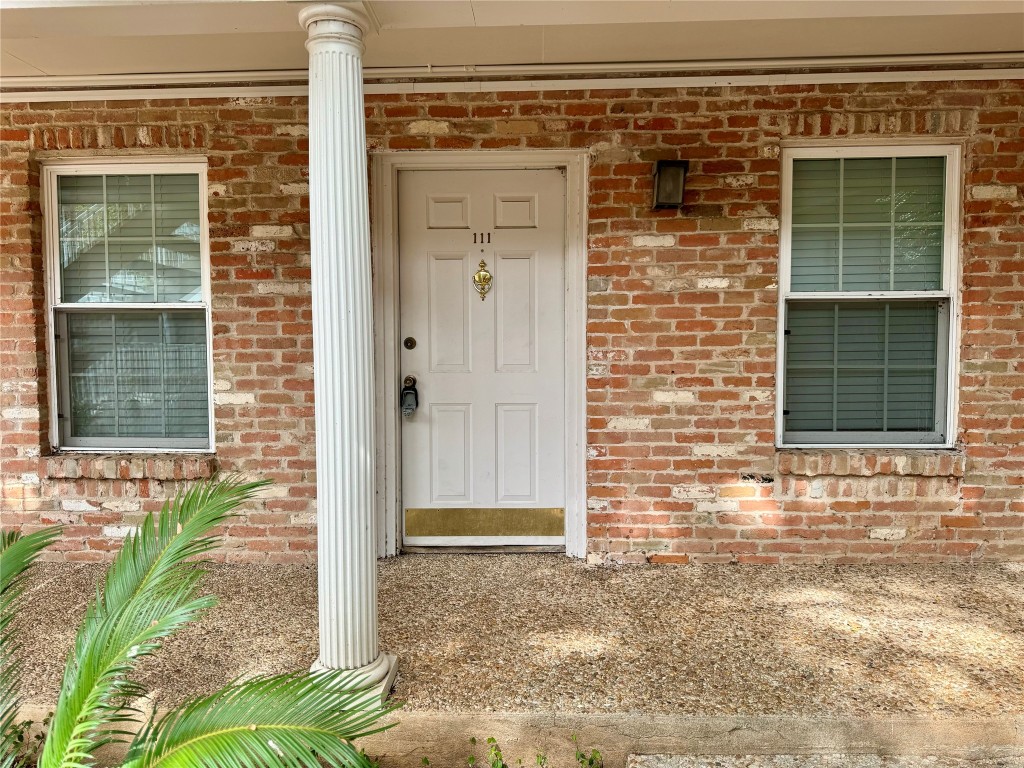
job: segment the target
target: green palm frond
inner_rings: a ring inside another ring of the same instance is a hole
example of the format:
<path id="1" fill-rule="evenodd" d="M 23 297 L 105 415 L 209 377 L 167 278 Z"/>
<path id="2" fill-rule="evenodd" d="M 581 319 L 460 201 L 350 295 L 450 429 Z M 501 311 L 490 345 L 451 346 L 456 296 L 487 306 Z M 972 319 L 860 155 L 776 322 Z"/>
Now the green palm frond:
<path id="1" fill-rule="evenodd" d="M 35 561 L 41 551 L 55 540 L 60 535 L 61 527 L 51 527 L 29 534 L 23 535 L 16 531 L 0 531 L 0 594 L 5 596 L 17 588 L 28 567 Z"/>
<path id="2" fill-rule="evenodd" d="M 17 764 L 14 724 L 17 711 L 17 692 L 20 675 L 19 646 L 14 635 L 12 624 L 16 607 L 24 591 L 24 578 L 29 567 L 36 559 L 42 550 L 60 535 L 60 527 L 53 527 L 25 535 L 12 531 L 0 531 L 0 768 L 8 768 Z"/>
<path id="3" fill-rule="evenodd" d="M 178 584 L 182 578 L 198 578 L 200 574 L 186 566 L 187 560 L 210 551 L 217 543 L 217 537 L 209 535 L 212 530 L 232 516 L 239 505 L 252 498 L 268 481 L 242 483 L 232 476 L 219 480 L 196 483 L 164 505 L 158 516 L 149 515 L 134 533 L 128 536 L 108 571 L 95 620 L 106 611 L 112 611 L 127 603 L 150 587 L 160 589 L 161 585 Z"/>
<path id="4" fill-rule="evenodd" d="M 125 768 L 321 768 L 320 760 L 345 768 L 366 768 L 370 760 L 351 744 L 353 740 L 391 727 L 377 725 L 381 717 L 396 708 L 381 708 L 377 691 L 363 686 L 358 672 L 326 671 L 261 677 L 229 686 L 207 697 L 195 699 L 142 729 L 131 746 Z"/>
<path id="5" fill-rule="evenodd" d="M 201 572 L 189 560 L 210 550 L 217 542 L 211 532 L 233 514 L 234 507 L 252 496 L 263 483 L 241 483 L 231 478 L 221 481 L 205 481 L 192 486 L 163 509 L 158 517 L 150 515 L 126 541 L 110 568 L 102 591 L 90 606 L 65 669 L 60 696 L 40 764 L 41 768 L 76 768 L 90 764 L 92 752 L 107 742 L 123 737 L 122 724 L 135 719 L 136 713 L 127 702 L 145 692 L 127 677 L 139 660 L 158 651 L 162 641 L 216 603 L 213 598 L 195 598 Z"/>
<path id="6" fill-rule="evenodd" d="M 127 726 L 140 715 L 130 703 L 146 691 L 130 677 L 138 661 L 157 652 L 166 638 L 216 604 L 213 597 L 198 597 L 199 570 L 194 564 L 220 540 L 217 530 L 242 502 L 252 497 L 263 483 L 243 483 L 232 479 L 197 483 L 166 505 L 158 516 L 150 515 L 125 541 L 80 628 L 64 672 L 60 696 L 40 760 L 40 768 L 85 768 L 93 764 L 95 751 L 105 743 L 128 738 Z M 263 677 L 235 684 L 184 705 L 158 720 L 152 718 L 131 741 L 125 768 L 319 768 L 321 761 L 343 768 L 367 768 L 373 763 L 351 743 L 354 739 L 383 730 L 378 721 L 394 708 L 382 708 L 375 690 L 365 687 L 358 672 L 331 671 Z M 4 633 L 10 626 L 9 610 L 19 592 L 18 581 L 34 554 L 17 554 L 18 537 L 5 535 L 0 541 L 0 578 Z M 55 530 L 21 545 L 38 550 L 58 534 Z M 0 768 L 13 768 L 17 759 L 0 750 Z M 6 665 L 10 648 L 6 643 L 0 654 Z"/>
<path id="7" fill-rule="evenodd" d="M 102 745 L 123 735 L 118 729 L 126 722 L 134 720 L 135 712 L 126 705 L 129 700 L 142 694 L 142 690 L 127 677 L 139 660 L 153 654 L 165 638 L 195 619 L 217 601 L 211 597 L 190 599 L 194 588 L 185 584 L 181 589 L 134 604 L 129 604 L 94 624 L 88 633 L 80 634 L 65 674 L 64 682 L 40 763 L 41 768 L 78 768 L 89 764 L 91 754 Z"/>

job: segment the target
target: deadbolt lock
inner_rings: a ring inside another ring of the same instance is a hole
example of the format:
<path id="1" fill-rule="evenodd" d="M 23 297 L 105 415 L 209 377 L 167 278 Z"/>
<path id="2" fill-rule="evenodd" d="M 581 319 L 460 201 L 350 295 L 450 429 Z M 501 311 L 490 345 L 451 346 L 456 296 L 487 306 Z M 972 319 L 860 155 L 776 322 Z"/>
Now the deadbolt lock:
<path id="1" fill-rule="evenodd" d="M 403 345 L 405 349 L 410 350 L 414 349 L 417 345 L 416 339 L 412 336 L 404 338 Z"/>

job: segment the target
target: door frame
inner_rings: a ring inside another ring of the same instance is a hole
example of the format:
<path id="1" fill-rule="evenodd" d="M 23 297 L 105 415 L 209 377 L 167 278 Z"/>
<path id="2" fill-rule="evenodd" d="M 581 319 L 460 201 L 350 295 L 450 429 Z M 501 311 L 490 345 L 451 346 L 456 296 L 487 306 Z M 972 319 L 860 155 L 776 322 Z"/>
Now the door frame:
<path id="1" fill-rule="evenodd" d="M 398 174 L 403 170 L 525 170 L 562 169 L 566 179 L 565 232 L 565 298 L 566 366 L 564 379 L 566 502 L 565 544 L 567 556 L 581 558 L 586 556 L 586 445 L 587 189 L 588 155 L 586 151 L 544 150 L 516 151 L 421 151 L 381 152 L 371 153 L 371 237 L 373 281 L 374 361 L 376 407 L 375 418 L 376 521 L 379 557 L 397 555 L 402 546 L 401 419 L 398 403 L 400 387 L 400 330 L 398 218 Z"/>

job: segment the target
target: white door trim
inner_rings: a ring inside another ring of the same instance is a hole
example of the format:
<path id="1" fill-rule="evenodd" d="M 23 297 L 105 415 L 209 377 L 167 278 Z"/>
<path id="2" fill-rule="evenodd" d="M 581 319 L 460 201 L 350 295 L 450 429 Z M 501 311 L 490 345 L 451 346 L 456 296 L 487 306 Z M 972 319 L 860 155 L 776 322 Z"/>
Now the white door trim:
<path id="1" fill-rule="evenodd" d="M 564 169 L 566 176 L 565 277 L 566 317 L 566 358 L 565 383 L 566 555 L 579 558 L 586 556 L 586 380 L 587 152 L 583 151 L 540 150 L 534 151 L 419 151 L 374 153 L 371 157 L 371 206 L 375 347 L 376 439 L 376 513 L 379 557 L 397 554 L 401 546 L 401 425 L 398 406 L 400 372 L 399 365 L 398 172 L 405 170 L 441 170 Z"/>

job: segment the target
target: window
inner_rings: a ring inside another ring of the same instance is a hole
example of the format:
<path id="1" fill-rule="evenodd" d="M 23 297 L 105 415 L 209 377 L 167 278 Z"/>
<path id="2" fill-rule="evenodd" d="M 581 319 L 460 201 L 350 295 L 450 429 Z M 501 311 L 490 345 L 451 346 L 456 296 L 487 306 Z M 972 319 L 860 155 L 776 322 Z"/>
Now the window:
<path id="1" fill-rule="evenodd" d="M 47 164 L 43 168 L 49 281 L 52 417 L 52 441 L 56 447 L 92 450 L 210 450 L 212 446 L 212 414 L 210 372 L 210 316 L 205 163 L 108 161 Z"/>
<path id="2" fill-rule="evenodd" d="M 902 146 L 896 147 L 795 148 L 784 151 L 779 373 L 781 410 L 778 426 L 779 445 L 892 446 L 951 446 L 952 341 L 955 312 L 956 216 L 959 150 L 946 146 Z"/>

